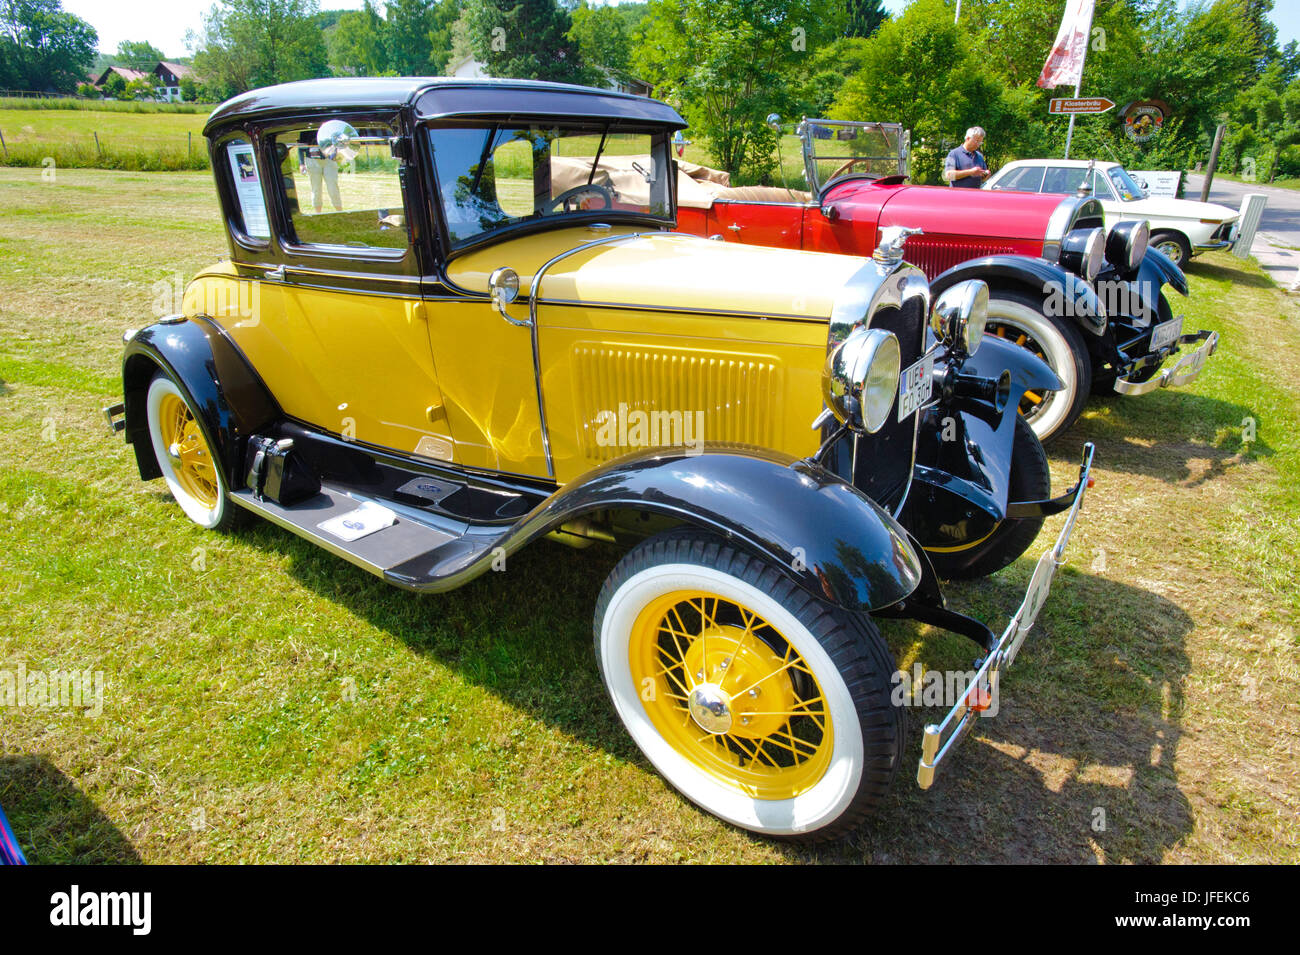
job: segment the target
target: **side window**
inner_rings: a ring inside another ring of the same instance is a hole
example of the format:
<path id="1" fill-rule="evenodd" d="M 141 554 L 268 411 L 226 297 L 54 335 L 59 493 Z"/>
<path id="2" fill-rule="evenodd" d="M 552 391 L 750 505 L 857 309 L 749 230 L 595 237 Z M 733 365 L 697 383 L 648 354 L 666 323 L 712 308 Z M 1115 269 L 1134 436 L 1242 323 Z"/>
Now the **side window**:
<path id="1" fill-rule="evenodd" d="M 1093 196 L 1100 200 L 1108 200 L 1113 201 L 1115 196 L 1107 179 L 1103 172 L 1099 170 L 1094 170 L 1092 178 Z"/>
<path id="2" fill-rule="evenodd" d="M 389 139 L 395 132 L 387 126 L 366 125 L 359 128 L 339 119 L 314 123 L 277 133 L 271 140 L 279 162 L 278 177 L 293 233 L 289 238 L 298 244 L 333 249 L 405 250 L 408 245 L 405 210 L 398 172 L 399 160 L 392 155 Z"/>
<path id="3" fill-rule="evenodd" d="M 240 216 L 239 226 L 247 236 L 258 239 L 269 239 L 270 233 L 264 198 L 252 144 L 244 138 L 229 140 L 223 147 Z"/>
<path id="4" fill-rule="evenodd" d="M 1064 194 L 1071 194 L 1075 193 L 1087 173 L 1086 167 L 1047 167 L 1042 189 L 1043 193 Z"/>
<path id="5" fill-rule="evenodd" d="M 1038 166 L 1027 166 L 1013 171 L 997 183 L 997 189 L 1008 191 L 1037 192 L 1041 189 L 1044 176 L 1044 167 Z"/>

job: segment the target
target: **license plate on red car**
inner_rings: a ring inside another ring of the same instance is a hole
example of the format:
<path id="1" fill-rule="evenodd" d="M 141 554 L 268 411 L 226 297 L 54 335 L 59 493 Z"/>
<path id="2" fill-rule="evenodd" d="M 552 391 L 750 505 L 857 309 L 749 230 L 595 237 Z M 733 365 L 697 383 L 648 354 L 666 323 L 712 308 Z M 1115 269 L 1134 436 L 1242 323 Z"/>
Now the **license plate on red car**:
<path id="1" fill-rule="evenodd" d="M 903 371 L 900 376 L 898 408 L 898 421 L 901 422 L 929 402 L 932 393 L 935 356 L 931 354 L 924 357 Z"/>
<path id="2" fill-rule="evenodd" d="M 1155 352 L 1173 343 L 1180 337 L 1183 323 L 1183 319 L 1181 316 L 1155 326 L 1152 332 L 1150 351 Z"/>

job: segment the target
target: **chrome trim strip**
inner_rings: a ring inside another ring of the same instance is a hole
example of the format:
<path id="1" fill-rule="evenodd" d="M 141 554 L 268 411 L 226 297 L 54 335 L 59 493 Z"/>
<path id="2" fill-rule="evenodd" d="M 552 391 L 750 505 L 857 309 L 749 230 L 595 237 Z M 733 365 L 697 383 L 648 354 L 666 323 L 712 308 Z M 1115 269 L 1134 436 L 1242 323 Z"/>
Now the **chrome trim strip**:
<path id="1" fill-rule="evenodd" d="M 664 313 L 715 316 L 722 317 L 748 318 L 821 324 L 825 322 L 825 318 L 813 316 L 778 313 L 764 313 L 738 310 L 681 308 L 673 306 L 662 306 L 642 304 L 543 298 L 538 303 L 547 305 L 659 312 Z"/>

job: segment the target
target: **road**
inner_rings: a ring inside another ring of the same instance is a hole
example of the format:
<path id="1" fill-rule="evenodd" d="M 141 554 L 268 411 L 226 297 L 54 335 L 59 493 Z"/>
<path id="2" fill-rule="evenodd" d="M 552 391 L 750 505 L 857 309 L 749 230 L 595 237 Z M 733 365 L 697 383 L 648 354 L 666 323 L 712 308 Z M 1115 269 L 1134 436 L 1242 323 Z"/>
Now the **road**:
<path id="1" fill-rule="evenodd" d="M 1239 183 L 1231 180 L 1216 178 L 1211 185 L 1209 200 L 1239 209 L 1245 196 L 1251 193 L 1261 193 L 1267 196 L 1267 204 L 1250 252 L 1282 287 L 1295 290 L 1300 286 L 1300 241 L 1300 190 L 1287 189 L 1252 183 Z M 1199 199 L 1204 180 L 1202 175 L 1188 174 L 1184 195 L 1187 199 Z"/>

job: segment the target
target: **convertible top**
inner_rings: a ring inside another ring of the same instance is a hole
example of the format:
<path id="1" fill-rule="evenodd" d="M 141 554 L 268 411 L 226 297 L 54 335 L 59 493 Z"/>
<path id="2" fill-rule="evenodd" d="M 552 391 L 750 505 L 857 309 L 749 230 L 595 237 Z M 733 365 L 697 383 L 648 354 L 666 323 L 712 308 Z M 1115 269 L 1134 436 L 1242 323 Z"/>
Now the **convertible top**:
<path id="1" fill-rule="evenodd" d="M 450 77 L 379 77 L 371 78 L 332 78 L 301 81 L 253 90 L 221 103 L 211 114 L 204 128 L 204 135 L 245 119 L 340 110 L 414 108 L 417 120 L 459 117 L 558 117 L 578 119 L 615 120 L 661 125 L 669 129 L 686 128 L 686 122 L 674 109 L 659 101 L 634 95 L 574 85 L 538 81 L 503 79 L 466 79 Z"/>

